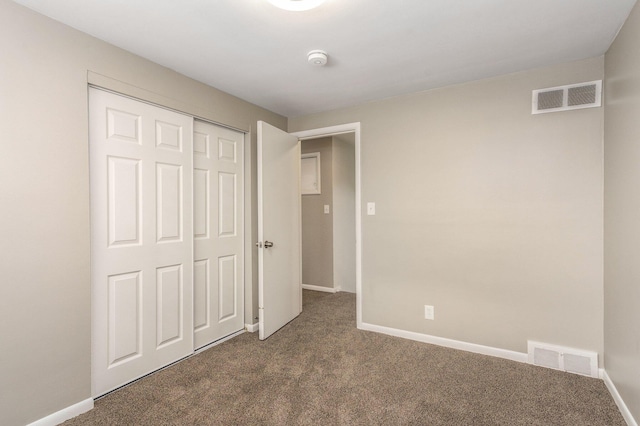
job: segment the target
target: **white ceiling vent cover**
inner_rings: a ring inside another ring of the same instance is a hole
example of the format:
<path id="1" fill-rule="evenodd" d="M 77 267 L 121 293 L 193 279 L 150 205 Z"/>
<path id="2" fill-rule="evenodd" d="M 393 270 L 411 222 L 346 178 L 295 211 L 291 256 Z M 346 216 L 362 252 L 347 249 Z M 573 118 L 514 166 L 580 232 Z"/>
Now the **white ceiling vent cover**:
<path id="1" fill-rule="evenodd" d="M 530 364 L 597 378 L 599 377 L 597 358 L 597 353 L 595 352 L 574 349 L 536 342 L 532 341 L 528 341 L 528 360 Z"/>
<path id="2" fill-rule="evenodd" d="M 532 114 L 536 114 L 586 108 L 601 107 L 602 80 L 589 82 L 536 90 L 532 91 Z"/>

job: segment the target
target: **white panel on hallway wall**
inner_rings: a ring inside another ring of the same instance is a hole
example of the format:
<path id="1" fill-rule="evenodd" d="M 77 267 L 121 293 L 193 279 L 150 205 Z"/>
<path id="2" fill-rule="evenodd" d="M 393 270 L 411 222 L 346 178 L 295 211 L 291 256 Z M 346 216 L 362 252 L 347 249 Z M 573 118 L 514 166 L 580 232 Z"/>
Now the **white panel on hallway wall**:
<path id="1" fill-rule="evenodd" d="M 313 153 L 306 153 L 301 155 L 301 195 L 310 195 L 321 194 L 321 167 L 320 152 L 315 152 Z"/>

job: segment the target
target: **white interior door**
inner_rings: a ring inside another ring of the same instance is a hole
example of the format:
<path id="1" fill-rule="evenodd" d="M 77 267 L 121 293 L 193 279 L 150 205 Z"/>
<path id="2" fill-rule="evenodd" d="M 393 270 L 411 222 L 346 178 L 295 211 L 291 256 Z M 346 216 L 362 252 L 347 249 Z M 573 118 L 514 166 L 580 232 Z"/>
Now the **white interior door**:
<path id="1" fill-rule="evenodd" d="M 194 329 L 195 348 L 200 348 L 244 328 L 244 271 L 243 252 L 244 246 L 243 203 L 244 197 L 243 162 L 243 151 L 244 137 L 242 133 L 208 123 L 196 120 L 194 124 Z"/>
<path id="2" fill-rule="evenodd" d="M 92 361 L 93 395 L 98 396 L 193 353 L 193 321 L 192 276 L 193 254 L 192 201 L 192 156 L 193 118 L 114 94 L 90 88 L 90 134 L 92 313 Z"/>
<path id="3" fill-rule="evenodd" d="M 258 222 L 259 254 L 259 339 L 264 340 L 300 314 L 302 307 L 301 278 L 300 195 L 300 144 L 297 138 L 264 122 L 258 122 Z"/>

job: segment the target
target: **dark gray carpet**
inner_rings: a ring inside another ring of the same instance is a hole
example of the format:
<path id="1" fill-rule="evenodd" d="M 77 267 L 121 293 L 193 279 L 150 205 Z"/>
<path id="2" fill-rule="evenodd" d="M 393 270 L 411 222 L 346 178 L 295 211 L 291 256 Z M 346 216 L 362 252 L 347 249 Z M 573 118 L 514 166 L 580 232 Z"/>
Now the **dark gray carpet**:
<path id="1" fill-rule="evenodd" d="M 97 401 L 95 409 L 65 423 L 70 425 L 398 425 L 626 425 L 602 381 L 497 358 L 469 353 L 358 330 L 355 326 L 355 295 L 346 293 L 332 294 L 304 291 L 304 313 L 263 343 L 258 340 L 257 334 L 246 333 L 113 393 Z"/>

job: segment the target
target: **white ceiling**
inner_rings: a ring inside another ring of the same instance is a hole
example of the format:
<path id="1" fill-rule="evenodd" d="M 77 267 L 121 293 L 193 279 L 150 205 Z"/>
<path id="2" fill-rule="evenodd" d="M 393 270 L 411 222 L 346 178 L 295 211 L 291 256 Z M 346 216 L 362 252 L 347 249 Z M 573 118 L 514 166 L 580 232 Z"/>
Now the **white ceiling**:
<path id="1" fill-rule="evenodd" d="M 602 55 L 607 50 L 636 0 L 328 0 L 317 9 L 305 12 L 291 12 L 277 9 L 265 0 L 13 0 L 19 3 L 94 36 L 200 81 L 283 115 L 290 117 L 359 104 L 365 102 L 552 64 Z M 327 50 L 330 62 L 323 69 L 307 64 L 307 52 L 316 49 Z"/>

